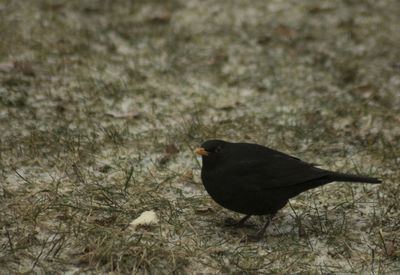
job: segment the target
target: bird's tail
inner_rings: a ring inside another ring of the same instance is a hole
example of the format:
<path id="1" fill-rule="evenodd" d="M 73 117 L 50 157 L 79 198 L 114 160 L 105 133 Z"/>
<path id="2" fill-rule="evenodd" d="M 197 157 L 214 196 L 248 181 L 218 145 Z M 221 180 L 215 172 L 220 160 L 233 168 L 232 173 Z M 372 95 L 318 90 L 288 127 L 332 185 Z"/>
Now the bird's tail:
<path id="1" fill-rule="evenodd" d="M 351 174 L 348 174 L 333 172 L 330 176 L 333 182 L 334 181 L 353 182 L 369 183 L 374 184 L 378 184 L 382 181 L 376 178 L 355 175 Z"/>

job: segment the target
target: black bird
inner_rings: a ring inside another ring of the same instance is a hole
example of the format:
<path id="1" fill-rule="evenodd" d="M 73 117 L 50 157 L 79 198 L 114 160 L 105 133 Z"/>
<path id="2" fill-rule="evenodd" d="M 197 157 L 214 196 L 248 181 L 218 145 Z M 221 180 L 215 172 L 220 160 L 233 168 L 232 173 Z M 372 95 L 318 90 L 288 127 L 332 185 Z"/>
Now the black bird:
<path id="1" fill-rule="evenodd" d="M 203 143 L 200 148 L 194 152 L 202 156 L 203 163 L 201 173 L 202 182 L 210 196 L 220 205 L 235 212 L 247 215 L 234 225 L 242 225 L 252 215 L 269 215 L 267 222 L 254 238 L 258 239 L 262 238 L 269 223 L 278 210 L 284 207 L 289 199 L 307 190 L 335 181 L 374 183 L 381 183 L 381 181 L 375 178 L 335 172 L 317 168 L 314 164 L 304 162 L 299 159 L 280 152 L 257 144 L 241 143 L 232 143 L 220 140 L 210 140 Z"/>

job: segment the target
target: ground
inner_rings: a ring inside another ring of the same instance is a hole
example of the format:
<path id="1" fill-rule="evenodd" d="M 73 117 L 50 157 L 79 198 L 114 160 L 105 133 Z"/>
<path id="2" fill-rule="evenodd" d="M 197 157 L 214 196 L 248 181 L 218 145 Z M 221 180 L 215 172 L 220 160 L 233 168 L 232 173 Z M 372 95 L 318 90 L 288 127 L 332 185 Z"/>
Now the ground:
<path id="1" fill-rule="evenodd" d="M 400 160 L 400 2 L 396 0 L 367 1 L 296 1 L 292 0 L 252 1 L 149 0 L 117 1 L 0 0 L 0 246 L 0 272 L 77 273 L 191 274 L 198 272 L 206 273 L 327 274 L 333 273 L 378 274 L 400 272 L 399 164 Z M 223 209 L 211 200 L 200 182 L 201 159 L 192 151 L 204 141 L 212 138 L 259 143 L 333 170 L 373 176 L 382 179 L 382 185 L 335 183 L 306 192 L 293 199 L 273 220 L 264 240 L 255 243 L 247 241 L 247 236 L 262 226 L 263 218 L 252 217 L 245 228 L 227 228 L 224 219 L 239 219 L 241 215 Z M 158 220 L 154 224 L 133 226 L 129 224 L 146 211 L 154 211 Z"/>

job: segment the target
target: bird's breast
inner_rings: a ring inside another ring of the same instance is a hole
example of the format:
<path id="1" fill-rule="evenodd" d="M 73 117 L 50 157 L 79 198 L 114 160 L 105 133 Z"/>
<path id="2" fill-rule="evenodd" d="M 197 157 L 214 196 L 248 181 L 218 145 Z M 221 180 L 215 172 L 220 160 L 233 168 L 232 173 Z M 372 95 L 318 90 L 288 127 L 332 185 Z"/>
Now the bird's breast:
<path id="1" fill-rule="evenodd" d="M 227 179 L 223 175 L 225 174 L 217 169 L 207 169 L 207 171 L 203 171 L 201 176 L 203 184 L 206 190 L 213 199 L 218 203 L 224 206 L 226 202 L 231 200 L 232 191 L 233 191 Z"/>

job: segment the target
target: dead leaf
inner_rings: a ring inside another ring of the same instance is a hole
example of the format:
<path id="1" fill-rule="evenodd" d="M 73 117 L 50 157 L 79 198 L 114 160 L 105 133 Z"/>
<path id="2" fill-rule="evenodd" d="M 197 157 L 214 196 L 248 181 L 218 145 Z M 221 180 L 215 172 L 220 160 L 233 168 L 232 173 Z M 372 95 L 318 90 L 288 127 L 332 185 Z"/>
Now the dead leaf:
<path id="1" fill-rule="evenodd" d="M 262 35 L 264 36 L 260 36 L 257 40 L 258 43 L 262 45 L 265 45 L 269 43 L 269 41 L 270 43 L 272 39 L 270 35 Z"/>
<path id="2" fill-rule="evenodd" d="M 181 177 L 182 180 L 185 181 L 192 181 L 193 179 L 193 174 L 192 170 L 189 170 L 185 172 Z"/>
<path id="3" fill-rule="evenodd" d="M 103 165 L 96 167 L 96 171 L 97 170 L 102 173 L 106 173 L 112 168 L 111 166 L 106 164 L 107 165 Z"/>
<path id="4" fill-rule="evenodd" d="M 166 12 L 159 14 L 155 15 L 148 20 L 149 23 L 156 24 L 160 24 L 158 25 L 164 24 L 168 24 L 170 21 L 171 17 L 171 13 L 167 12 Z"/>
<path id="5" fill-rule="evenodd" d="M 228 248 L 218 247 L 214 247 L 208 252 L 211 253 L 217 254 L 219 255 L 223 254 L 228 251 Z"/>
<path id="6" fill-rule="evenodd" d="M 299 217 L 298 222 L 298 231 L 299 237 L 306 237 L 307 235 L 307 234 L 303 226 L 302 225 L 301 219 Z"/>
<path id="7" fill-rule="evenodd" d="M 400 248 L 394 240 L 390 241 L 385 241 L 383 251 L 387 256 L 395 257 L 399 257 L 400 255 Z"/>
<path id="8" fill-rule="evenodd" d="M 392 242 L 386 241 L 385 244 L 384 248 L 387 255 L 391 255 L 394 251 L 395 250 L 394 247 L 394 243 Z"/>
<path id="9" fill-rule="evenodd" d="M 233 101 L 235 102 L 231 102 L 216 106 L 216 109 L 223 110 L 230 110 L 234 108 L 242 105 L 242 103 L 238 101 Z"/>
<path id="10" fill-rule="evenodd" d="M 207 64 L 212 65 L 217 65 L 227 62 L 229 58 L 228 54 L 226 52 L 219 50 L 221 51 L 216 51 L 213 53 L 212 60 L 208 62 L 207 63 Z"/>
<path id="11" fill-rule="evenodd" d="M 95 218 L 94 223 L 99 225 L 102 226 L 107 226 L 115 223 L 115 222 L 117 218 L 117 216 L 112 216 L 107 218 L 101 219 L 96 219 Z"/>
<path id="12" fill-rule="evenodd" d="M 312 124 L 316 122 L 321 119 L 320 111 L 316 110 L 318 111 L 307 112 L 305 115 L 307 125 L 308 124 Z"/>
<path id="13" fill-rule="evenodd" d="M 165 149 L 165 153 L 169 155 L 171 155 L 179 153 L 179 149 L 173 144 L 169 144 L 171 145 L 167 145 Z"/>
<path id="14" fill-rule="evenodd" d="M 297 36 L 297 32 L 284 25 L 282 25 L 275 29 L 274 33 L 276 36 L 285 37 L 292 39 L 296 38 Z"/>
<path id="15" fill-rule="evenodd" d="M 297 57 L 294 51 L 290 49 L 289 51 L 288 49 L 288 54 L 294 61 Z"/>
<path id="16" fill-rule="evenodd" d="M 352 94 L 361 98 L 367 99 L 369 98 L 376 93 L 376 89 L 372 86 L 368 84 L 364 84 L 366 85 L 361 85 L 354 88 L 350 91 Z"/>
<path id="17" fill-rule="evenodd" d="M 210 208 L 203 209 L 199 209 L 195 210 L 195 213 L 198 214 L 202 215 L 216 212 L 211 208 L 209 207 Z"/>
<path id="18" fill-rule="evenodd" d="M 65 5 L 65 1 L 59 1 L 61 2 L 56 3 L 58 2 L 52 3 L 46 3 L 42 4 L 43 9 L 48 10 L 56 11 L 64 7 Z"/>
<path id="19" fill-rule="evenodd" d="M 64 113 L 66 111 L 66 107 L 65 106 L 62 102 L 57 102 L 59 103 L 56 103 L 55 107 L 56 111 L 60 113 Z"/>
<path id="20" fill-rule="evenodd" d="M 18 61 L 14 61 L 13 65 L 13 69 L 16 71 L 20 71 L 21 72 L 25 75 L 30 76 L 35 76 L 35 72 L 33 68 L 29 63 L 25 62 Z"/>
<path id="21" fill-rule="evenodd" d="M 105 115 L 110 116 L 116 118 L 136 118 L 142 115 L 142 112 L 136 111 L 130 111 L 125 113 L 121 113 L 110 111 L 111 112 L 106 112 Z"/>
<path id="22" fill-rule="evenodd" d="M 179 150 L 175 145 L 171 144 L 169 145 L 167 145 L 165 149 L 165 152 L 158 161 L 160 165 L 164 165 L 165 164 L 170 160 L 172 156 L 180 152 L 179 151 Z"/>
<path id="23" fill-rule="evenodd" d="M 316 6 L 309 8 L 308 11 L 310 14 L 317 14 L 321 12 L 322 10 L 319 6 Z"/>

